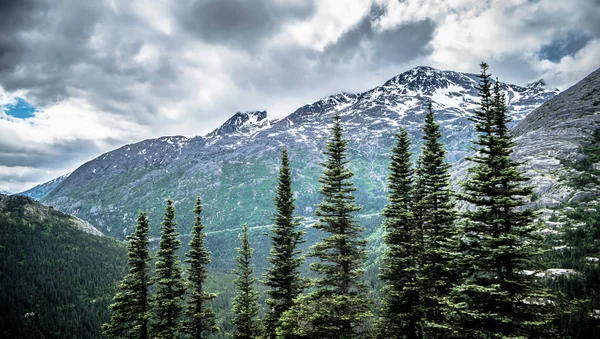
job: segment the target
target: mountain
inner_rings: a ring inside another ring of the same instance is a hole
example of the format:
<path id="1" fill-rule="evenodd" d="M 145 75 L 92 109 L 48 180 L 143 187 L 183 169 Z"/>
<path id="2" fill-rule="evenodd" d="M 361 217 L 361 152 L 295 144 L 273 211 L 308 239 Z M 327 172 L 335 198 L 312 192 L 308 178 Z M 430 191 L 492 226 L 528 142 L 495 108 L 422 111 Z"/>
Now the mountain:
<path id="1" fill-rule="evenodd" d="M 17 195 L 26 196 L 31 198 L 35 200 L 39 200 L 45 196 L 51 191 L 59 185 L 64 179 L 70 175 L 70 173 L 61 176 L 44 183 L 38 185 L 30 189 L 17 194 Z"/>
<path id="2" fill-rule="evenodd" d="M 9 192 L 0 190 L 0 194 L 7 195 L 11 195 L 11 193 Z"/>
<path id="3" fill-rule="evenodd" d="M 536 110 L 515 127 L 514 132 L 516 137 L 515 158 L 524 164 L 523 168 L 535 187 L 536 203 L 537 207 L 554 207 L 565 202 L 573 203 L 592 200 L 600 195 L 600 68 L 573 86 L 548 101 Z"/>
<path id="4" fill-rule="evenodd" d="M 469 141 L 474 133 L 468 118 L 477 101 L 477 77 L 472 74 L 438 70 L 428 67 L 417 67 L 393 78 L 382 85 L 362 93 L 338 93 L 299 108 L 288 116 L 278 121 L 269 120 L 265 111 L 237 113 L 220 127 L 205 136 L 187 138 L 182 136 L 164 137 L 127 145 L 102 155 L 78 168 L 40 201 L 93 223 L 107 235 L 123 238 L 132 231 L 138 209 L 147 209 L 153 226 L 153 234 L 158 236 L 158 226 L 162 216 L 164 202 L 168 196 L 175 201 L 181 233 L 188 234 L 193 222 L 191 213 L 196 195 L 200 194 L 206 207 L 204 215 L 209 231 L 215 232 L 209 245 L 215 254 L 223 253 L 222 258 L 231 258 L 231 245 L 241 224 L 246 223 L 257 231 L 271 223 L 273 199 L 281 146 L 289 148 L 294 177 L 294 189 L 297 194 L 297 209 L 307 225 L 313 222 L 314 207 L 321 201 L 317 179 L 321 172 L 322 151 L 333 116 L 340 112 L 349 143 L 352 170 L 356 173 L 354 180 L 359 189 L 356 193 L 358 203 L 362 205 L 362 222 L 370 229 L 377 225 L 380 211 L 385 203 L 384 187 L 393 135 L 401 126 L 407 129 L 415 142 L 415 152 L 420 142 L 420 129 L 427 104 L 432 102 L 443 131 L 450 161 L 456 161 L 469 152 Z M 559 91 L 545 89 L 541 81 L 524 86 L 501 84 L 509 100 L 510 113 L 517 123 L 534 109 L 555 95 Z"/>
<path id="5" fill-rule="evenodd" d="M 576 298 L 588 301 L 577 306 L 579 310 L 562 319 L 568 330 L 560 337 L 585 338 L 600 338 L 600 297 L 598 293 L 600 286 L 600 101 L 600 68 L 573 86 L 548 101 L 525 118 L 515 128 L 516 143 L 514 155 L 515 159 L 523 164 L 522 169 L 531 180 L 530 183 L 535 187 L 530 206 L 538 210 L 538 216 L 544 227 L 542 231 L 551 250 L 548 255 L 555 268 L 552 274 L 555 278 L 550 281 L 552 287 L 564 293 L 570 299 Z"/>
<path id="6" fill-rule="evenodd" d="M 206 138 L 217 141 L 223 138 L 232 138 L 252 135 L 259 131 L 270 127 L 274 121 L 267 119 L 267 111 L 255 111 L 253 112 L 238 112 L 230 118 L 220 127 L 206 136 Z"/>
<path id="7" fill-rule="evenodd" d="M 42 205 L 27 197 L 0 195 L 0 300 L 0 337 L 8 338 L 100 338 L 100 325 L 109 318 L 107 307 L 112 300 L 116 285 L 124 273 L 127 260 L 125 246 L 116 240 L 103 236 L 96 230 L 89 229 L 89 224 L 46 206 Z"/>

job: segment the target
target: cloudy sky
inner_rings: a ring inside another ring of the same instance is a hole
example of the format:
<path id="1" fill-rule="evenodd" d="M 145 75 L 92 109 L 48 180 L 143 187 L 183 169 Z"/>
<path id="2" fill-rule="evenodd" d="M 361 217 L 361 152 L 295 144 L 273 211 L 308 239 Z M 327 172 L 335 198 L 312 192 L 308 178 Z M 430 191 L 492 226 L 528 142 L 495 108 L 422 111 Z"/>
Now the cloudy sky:
<path id="1" fill-rule="evenodd" d="M 75 169 L 84 162 L 124 144 L 165 135 L 203 135 L 217 127 L 236 111 L 267 110 L 271 117 L 283 117 L 298 107 L 339 91 L 365 91 L 414 66 L 427 65 L 443 69 L 477 72 L 479 61 L 486 60 L 493 74 L 508 82 L 521 85 L 544 77 L 549 85 L 564 89 L 600 66 L 600 0 L 215 0 L 104 0 L 90 1 L 68 0 L 0 0 L 0 190 L 17 192 Z"/>

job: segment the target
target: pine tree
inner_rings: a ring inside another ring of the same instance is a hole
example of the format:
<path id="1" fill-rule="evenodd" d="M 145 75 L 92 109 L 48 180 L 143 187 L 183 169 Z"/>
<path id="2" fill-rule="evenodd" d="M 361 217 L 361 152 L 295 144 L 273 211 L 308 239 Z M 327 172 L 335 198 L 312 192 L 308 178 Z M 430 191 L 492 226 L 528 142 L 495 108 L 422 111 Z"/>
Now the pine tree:
<path id="1" fill-rule="evenodd" d="M 355 198 L 351 193 L 356 190 L 351 180 L 353 174 L 348 168 L 347 140 L 343 139 L 340 115 L 336 115 L 331 136 L 326 146 L 325 154 L 324 171 L 319 181 L 322 185 L 321 190 L 324 200 L 318 205 L 316 213 L 320 221 L 313 227 L 324 232 L 326 236 L 313 246 L 311 256 L 317 259 L 310 268 L 319 275 L 312 282 L 313 291 L 308 295 L 299 297 L 294 307 L 289 311 L 284 313 L 282 329 L 278 333 L 287 337 L 328 338 L 355 338 L 363 335 L 365 331 L 365 320 L 371 316 L 370 306 L 366 296 L 366 287 L 361 281 L 364 272 L 363 261 L 366 257 L 366 240 L 361 239 L 362 228 L 354 221 L 353 213 L 359 211 L 360 207 L 355 204 Z"/>
<path id="2" fill-rule="evenodd" d="M 445 151 L 440 140 L 442 136 L 440 127 L 435 121 L 434 113 L 430 102 L 425 118 L 425 123 L 423 129 L 423 142 L 422 150 L 419 160 L 420 165 L 417 174 L 417 185 L 420 191 L 416 202 L 419 216 L 422 235 L 421 262 L 420 273 L 422 284 L 422 305 L 426 322 L 424 331 L 426 336 L 443 336 L 447 330 L 444 318 L 443 302 L 456 278 L 453 262 L 456 251 L 457 233 L 455 224 L 456 215 L 454 211 L 453 194 L 450 189 L 449 180 L 450 176 L 449 171 L 450 166 L 445 160 Z"/>
<path id="3" fill-rule="evenodd" d="M 239 294 L 234 297 L 232 310 L 235 315 L 233 322 L 236 331 L 232 334 L 234 339 L 249 339 L 257 337 L 258 331 L 255 319 L 258 312 L 258 293 L 253 289 L 253 285 L 256 279 L 253 276 L 253 267 L 251 263 L 253 250 L 250 244 L 248 234 L 248 227 L 244 224 L 242 228 L 241 239 L 241 247 L 236 249 L 239 254 L 236 260 L 236 267 L 233 272 L 237 277 L 234 283 Z"/>
<path id="4" fill-rule="evenodd" d="M 198 196 L 194 210 L 195 216 L 195 222 L 192 231 L 192 238 L 189 244 L 190 249 L 186 255 L 186 261 L 189 265 L 187 280 L 187 287 L 190 294 L 184 312 L 185 317 L 182 328 L 182 332 L 189 334 L 192 338 L 206 338 L 210 334 L 218 331 L 216 324 L 214 311 L 207 304 L 217 296 L 213 293 L 209 293 L 205 291 L 205 283 L 207 276 L 207 271 L 206 266 L 211 262 L 210 253 L 205 246 L 205 238 L 206 236 L 202 222 L 201 215 L 203 208 L 200 198 Z"/>
<path id="5" fill-rule="evenodd" d="M 179 233 L 176 232 L 175 211 L 172 200 L 168 199 L 166 210 L 161 229 L 161 237 L 157 256 L 155 280 L 157 287 L 156 293 L 153 299 L 153 315 L 152 330 L 154 338 L 161 338 L 170 339 L 178 336 L 181 317 L 183 309 L 183 298 L 185 291 L 184 283 L 182 277 L 182 270 L 180 261 L 177 252 L 181 245 L 181 241 L 178 239 Z"/>
<path id="6" fill-rule="evenodd" d="M 292 179 L 287 150 L 283 147 L 282 156 L 282 163 L 278 179 L 277 194 L 275 199 L 276 211 L 274 218 L 274 225 L 271 229 L 272 248 L 268 259 L 272 266 L 266 273 L 264 284 L 269 288 L 266 293 L 269 297 L 266 302 L 270 309 L 265 318 L 265 338 L 277 338 L 276 328 L 280 326 L 280 318 L 283 313 L 291 308 L 295 299 L 302 292 L 304 280 L 300 278 L 299 267 L 304 260 L 300 256 L 300 251 L 297 247 L 303 240 L 304 231 L 298 229 L 300 224 L 298 219 L 293 216 L 295 208 L 292 187 Z"/>
<path id="7" fill-rule="evenodd" d="M 133 234 L 127 237 L 128 241 L 128 258 L 129 272 L 118 286 L 119 291 L 114 298 L 114 303 L 108 306 L 112 313 L 111 322 L 103 325 L 104 334 L 110 338 L 127 337 L 144 339 L 149 338 L 148 331 L 148 322 L 150 317 L 148 295 L 148 289 L 151 284 L 149 271 L 150 253 L 148 248 L 149 242 L 149 222 L 146 212 L 139 212 L 137 220 L 137 224 Z"/>
<path id="8" fill-rule="evenodd" d="M 542 248 L 541 237 L 536 233 L 532 211 L 524 207 L 526 197 L 531 196 L 532 187 L 522 185 L 526 180 L 518 169 L 519 164 L 510 158 L 513 145 L 512 137 L 506 125 L 509 121 L 504 97 L 497 81 L 493 91 L 487 64 L 481 63 L 480 108 L 474 112 L 473 120 L 479 136 L 475 142 L 477 153 L 469 159 L 475 164 L 469 171 L 469 177 L 465 184 L 462 199 L 473 205 L 474 209 L 466 213 L 462 246 L 463 251 L 459 263 L 464 276 L 462 283 L 452 290 L 453 317 L 456 330 L 462 335 L 474 338 L 502 337 L 507 338 L 535 337 L 547 332 L 555 310 L 553 298 L 531 271 L 539 269 L 539 257 Z"/>
<path id="9" fill-rule="evenodd" d="M 381 272 L 380 277 L 386 284 L 383 289 L 383 307 L 378 325 L 378 337 L 383 338 L 422 338 L 422 318 L 420 296 L 419 274 L 421 255 L 421 237 L 420 230 L 413 215 L 413 171 L 411 167 L 410 141 L 406 131 L 402 128 L 396 136 L 397 142 L 391 153 L 391 162 L 389 167 L 388 184 L 388 203 L 382 213 L 385 218 L 383 225 L 385 230 L 384 241 L 387 247 L 381 266 Z"/>

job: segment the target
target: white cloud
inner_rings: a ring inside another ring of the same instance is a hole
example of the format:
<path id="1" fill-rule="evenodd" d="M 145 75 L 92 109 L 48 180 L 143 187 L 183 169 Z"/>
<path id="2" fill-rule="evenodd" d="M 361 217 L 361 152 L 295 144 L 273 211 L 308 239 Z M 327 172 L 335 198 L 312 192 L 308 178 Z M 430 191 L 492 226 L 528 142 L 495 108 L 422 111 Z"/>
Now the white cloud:
<path id="1" fill-rule="evenodd" d="M 264 15 L 260 10 L 241 14 L 240 20 L 248 19 L 239 31 L 230 31 L 227 24 L 214 27 L 223 31 L 215 35 L 194 31 L 186 20 L 194 21 L 194 13 L 181 12 L 192 0 L 150 2 L 137 0 L 131 2 L 109 1 L 107 6 L 94 2 L 60 6 L 40 2 L 41 9 L 32 14 L 27 6 L 14 13 L 0 14 L 0 26 L 8 35 L 6 50 L 14 51 L 10 58 L 0 60 L 0 105 L 10 102 L 17 96 L 26 98 L 41 110 L 28 121 L 0 116 L 0 175 L 0 189 L 21 190 L 35 182 L 43 181 L 72 170 L 83 162 L 124 143 L 165 135 L 200 135 L 208 133 L 236 111 L 267 109 L 271 116 L 283 117 L 302 105 L 336 92 L 366 90 L 411 67 L 421 64 L 447 69 L 477 72 L 480 60 L 489 61 L 494 74 L 509 82 L 523 83 L 543 77 L 552 85 L 565 88 L 600 66 L 600 8 L 596 0 L 490 0 L 348 0 L 341 3 L 337 0 L 315 1 L 312 7 L 304 1 L 260 0 L 260 8 L 275 8 L 270 17 L 249 19 L 247 15 Z M 554 62 L 540 59 L 539 51 L 557 36 L 575 31 L 590 38 L 585 47 Z M 405 45 L 401 42 L 409 26 L 424 39 L 421 44 Z M 391 35 L 400 38 L 385 49 L 378 49 L 377 38 Z M 237 0 L 227 0 L 225 5 L 238 4 Z M 242 29 L 255 30 L 245 35 Z M 48 13 L 43 17 L 35 17 L 39 13 Z"/>
<path id="2" fill-rule="evenodd" d="M 559 63 L 553 63 L 547 60 L 543 60 L 539 61 L 538 69 L 543 73 L 543 77 L 551 83 L 556 85 L 563 89 L 565 89 L 583 78 L 600 66 L 600 39 L 596 39 L 591 41 L 583 48 L 573 55 L 564 56 Z"/>
<path id="3" fill-rule="evenodd" d="M 359 21 L 368 11 L 371 5 L 371 0 L 345 0 L 342 6 L 338 0 L 322 0 L 317 3 L 318 6 L 315 14 L 309 19 L 305 21 L 286 26 L 278 37 L 286 42 L 291 38 L 302 46 L 319 51 L 322 51 L 329 44 L 333 43 L 346 31 Z"/>

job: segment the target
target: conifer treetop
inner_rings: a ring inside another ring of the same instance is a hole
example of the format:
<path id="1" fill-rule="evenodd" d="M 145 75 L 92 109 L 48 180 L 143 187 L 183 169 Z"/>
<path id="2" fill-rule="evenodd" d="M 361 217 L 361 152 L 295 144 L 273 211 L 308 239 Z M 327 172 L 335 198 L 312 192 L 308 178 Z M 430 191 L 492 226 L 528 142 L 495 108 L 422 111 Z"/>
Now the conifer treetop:
<path id="1" fill-rule="evenodd" d="M 195 221 L 192 231 L 192 238 L 189 243 L 190 250 L 186 254 L 186 261 L 189 265 L 186 284 L 188 289 L 189 296 L 186 303 L 184 313 L 185 317 L 181 330 L 195 338 L 205 338 L 209 335 L 218 331 L 216 324 L 214 311 L 207 304 L 216 297 L 216 294 L 205 291 L 205 284 L 207 276 L 207 270 L 206 265 L 210 264 L 210 253 L 207 249 L 205 243 L 206 234 L 205 234 L 201 216 L 203 209 L 200 197 L 198 196 L 194 207 Z"/>
<path id="2" fill-rule="evenodd" d="M 251 261 L 253 250 L 250 244 L 248 233 L 248 227 L 244 223 L 240 236 L 241 246 L 235 250 L 240 254 L 236 258 L 236 265 L 233 273 L 238 277 L 233 281 L 238 293 L 232 300 L 232 310 L 235 315 L 233 322 L 236 331 L 232 334 L 234 339 L 252 339 L 257 335 L 258 331 L 257 325 L 255 319 L 258 313 L 258 293 L 254 290 L 253 285 L 256 280 L 253 276 L 253 266 Z"/>

